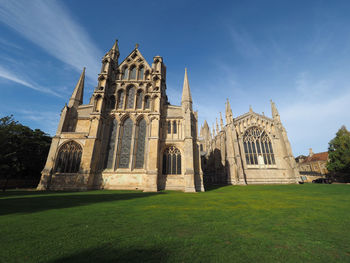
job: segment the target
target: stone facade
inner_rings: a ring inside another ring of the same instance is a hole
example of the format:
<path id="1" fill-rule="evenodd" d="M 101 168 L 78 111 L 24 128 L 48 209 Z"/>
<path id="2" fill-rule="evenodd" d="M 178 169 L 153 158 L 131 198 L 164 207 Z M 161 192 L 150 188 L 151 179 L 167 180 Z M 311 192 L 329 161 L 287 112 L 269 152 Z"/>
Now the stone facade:
<path id="1" fill-rule="evenodd" d="M 299 173 L 292 152 L 286 131 L 281 122 L 280 117 L 275 105 L 271 100 L 272 118 L 255 113 L 251 107 L 249 112 L 241 116 L 234 118 L 232 112 L 229 101 L 226 102 L 226 124 L 225 126 L 220 112 L 220 128 L 216 120 L 216 127 L 211 132 L 206 121 L 200 130 L 200 147 L 202 159 L 203 176 L 205 184 L 231 184 L 235 185 L 254 184 L 276 184 L 297 183 L 299 179 Z"/>
<path id="2" fill-rule="evenodd" d="M 155 56 L 151 67 L 139 51 L 138 46 L 119 64 L 119 50 L 117 40 L 111 50 L 103 57 L 101 72 L 98 77 L 98 84 L 91 97 L 89 104 L 83 105 L 85 68 L 68 103 L 62 110 L 60 120 L 56 134 L 53 138 L 51 146 L 38 189 L 65 190 L 109 189 L 139 189 L 145 191 L 156 191 L 164 189 L 179 190 L 187 192 L 204 191 L 197 130 L 198 114 L 192 110 L 192 100 L 186 70 L 184 81 L 181 105 L 177 106 L 169 104 L 166 92 L 166 68 L 162 57 Z"/>

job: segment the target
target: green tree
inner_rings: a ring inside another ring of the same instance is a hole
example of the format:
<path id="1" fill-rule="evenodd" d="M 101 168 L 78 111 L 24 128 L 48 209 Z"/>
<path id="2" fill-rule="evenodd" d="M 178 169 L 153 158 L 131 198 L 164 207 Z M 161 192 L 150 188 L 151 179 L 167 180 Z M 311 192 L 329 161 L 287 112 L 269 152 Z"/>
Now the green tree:
<path id="1" fill-rule="evenodd" d="M 336 172 L 345 173 L 350 175 L 350 132 L 343 125 L 336 134 L 335 138 L 330 141 L 328 151 L 329 155 L 329 159 L 327 165 L 327 169 L 331 172 Z"/>
<path id="2" fill-rule="evenodd" d="M 44 165 L 47 156 L 51 141 L 51 138 L 45 133 L 38 129 L 33 130 L 28 127 L 21 124 L 14 120 L 12 116 L 6 116 L 0 119 L 0 179 L 5 179 L 5 182 L 3 186 L 3 191 L 6 190 L 9 179 L 38 179 L 39 181 L 41 171 Z"/>

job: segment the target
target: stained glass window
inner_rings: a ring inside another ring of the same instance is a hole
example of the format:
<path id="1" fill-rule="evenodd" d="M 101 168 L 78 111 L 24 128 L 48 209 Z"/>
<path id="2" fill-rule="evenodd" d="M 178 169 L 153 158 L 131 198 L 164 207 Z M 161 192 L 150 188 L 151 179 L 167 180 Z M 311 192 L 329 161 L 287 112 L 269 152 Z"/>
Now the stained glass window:
<path id="1" fill-rule="evenodd" d="M 127 109 L 131 109 L 134 108 L 134 103 L 135 91 L 134 87 L 130 87 L 128 90 L 127 97 L 127 103 L 126 107 Z"/>
<path id="2" fill-rule="evenodd" d="M 116 119 L 115 118 L 111 124 L 109 136 L 109 139 L 107 151 L 107 161 L 105 167 L 105 168 L 110 169 L 114 168 L 113 167 L 114 154 L 116 138 L 117 127 L 118 123 Z"/>
<path id="3" fill-rule="evenodd" d="M 135 66 L 133 66 L 130 70 L 130 79 L 136 79 L 136 74 L 137 70 Z"/>
<path id="4" fill-rule="evenodd" d="M 142 65 L 139 69 L 138 79 L 141 80 L 143 80 L 144 76 L 144 68 Z"/>
<path id="5" fill-rule="evenodd" d="M 119 164 L 118 167 L 121 168 L 127 168 L 129 167 L 130 155 L 131 144 L 132 136 L 133 123 L 131 119 L 127 118 L 124 122 L 122 129 L 120 129 L 121 136 L 120 141 L 121 141 L 120 146 L 119 160 Z"/>
<path id="6" fill-rule="evenodd" d="M 144 105 L 145 109 L 149 109 L 150 107 L 150 100 L 149 96 L 146 96 L 145 99 L 145 107 Z"/>
<path id="7" fill-rule="evenodd" d="M 122 109 L 124 105 L 124 92 L 123 90 L 119 90 L 118 93 L 118 109 Z"/>
<path id="8" fill-rule="evenodd" d="M 143 168 L 144 164 L 145 143 L 146 135 L 146 127 L 147 125 L 145 120 L 143 118 L 139 123 L 138 130 L 136 148 L 136 155 L 135 168 Z"/>
<path id="9" fill-rule="evenodd" d="M 124 80 L 128 79 L 128 68 L 125 68 L 123 72 L 122 80 L 123 79 Z"/>
<path id="10" fill-rule="evenodd" d="M 76 173 L 79 171 L 80 167 L 81 158 L 82 152 L 82 147 L 77 143 L 73 141 L 69 141 L 71 142 L 66 143 L 62 146 L 61 147 L 58 154 L 56 162 L 56 172 L 61 173 Z"/>
<path id="11" fill-rule="evenodd" d="M 142 90 L 138 90 L 137 94 L 136 103 L 136 108 L 138 109 L 142 109 L 143 93 L 143 91 Z"/>
<path id="12" fill-rule="evenodd" d="M 163 170 L 162 168 L 163 174 L 181 174 L 181 153 L 176 147 L 172 146 L 170 146 L 164 151 L 163 158 Z"/>
<path id="13" fill-rule="evenodd" d="M 259 165 L 257 164 L 273 165 L 275 164 L 275 160 L 273 151 L 271 141 L 269 137 L 266 132 L 257 127 L 252 127 L 246 131 L 243 140 L 243 144 L 245 153 L 245 157 L 247 165 Z"/>

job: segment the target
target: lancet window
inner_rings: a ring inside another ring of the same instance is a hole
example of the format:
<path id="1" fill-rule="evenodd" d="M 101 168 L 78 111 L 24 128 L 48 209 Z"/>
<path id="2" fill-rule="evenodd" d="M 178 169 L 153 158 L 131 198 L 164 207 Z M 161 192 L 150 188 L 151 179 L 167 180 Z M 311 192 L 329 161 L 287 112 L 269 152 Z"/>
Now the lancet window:
<path id="1" fill-rule="evenodd" d="M 129 166 L 130 159 L 131 145 L 132 137 L 133 123 L 131 119 L 127 118 L 121 127 L 120 132 L 120 144 L 118 143 L 120 145 L 119 154 L 119 158 L 118 167 L 121 168 L 128 168 Z"/>
<path id="2" fill-rule="evenodd" d="M 61 173 L 75 173 L 79 172 L 82 153 L 82 147 L 77 143 L 73 141 L 70 141 L 61 146 L 61 147 L 58 154 L 56 164 L 56 172 Z"/>
<path id="3" fill-rule="evenodd" d="M 128 69 L 126 66 L 123 71 L 122 79 L 124 80 L 128 79 Z"/>
<path id="4" fill-rule="evenodd" d="M 138 90 L 137 94 L 136 103 L 136 108 L 138 109 L 142 109 L 143 96 L 143 92 L 142 90 Z"/>
<path id="5" fill-rule="evenodd" d="M 174 146 L 170 146 L 164 151 L 163 158 L 163 174 L 181 174 L 181 152 Z"/>
<path id="6" fill-rule="evenodd" d="M 131 109 L 134 108 L 134 103 L 135 91 L 134 87 L 130 87 L 127 92 L 127 100 L 126 107 L 127 109 Z"/>
<path id="7" fill-rule="evenodd" d="M 116 119 L 114 119 L 111 124 L 110 129 L 109 135 L 109 139 L 107 153 L 107 157 L 106 161 L 105 168 L 110 169 L 114 168 L 113 167 L 114 154 L 116 139 L 116 135 L 118 123 Z"/>
<path id="8" fill-rule="evenodd" d="M 118 109 L 122 109 L 123 108 L 124 100 L 124 92 L 123 90 L 119 90 L 118 93 L 118 106 L 117 104 Z"/>
<path id="9" fill-rule="evenodd" d="M 139 121 L 137 132 L 136 146 L 135 149 L 136 153 L 135 168 L 143 168 L 144 164 L 145 153 L 145 149 L 146 131 L 146 127 L 147 125 L 145 119 L 143 119 Z"/>
<path id="10" fill-rule="evenodd" d="M 138 78 L 139 80 L 143 80 L 144 78 L 144 67 L 142 66 L 141 65 L 139 69 Z"/>
<path id="11" fill-rule="evenodd" d="M 145 99 L 145 104 L 144 108 L 147 109 L 151 108 L 150 107 L 150 100 L 149 96 L 146 96 Z"/>
<path id="12" fill-rule="evenodd" d="M 136 66 L 132 66 L 134 67 L 131 67 L 130 72 L 130 79 L 136 79 L 136 73 L 137 71 Z"/>
<path id="13" fill-rule="evenodd" d="M 170 134 L 171 134 L 171 121 L 168 121 L 167 124 L 167 133 Z"/>
<path id="14" fill-rule="evenodd" d="M 275 160 L 271 141 L 269 137 L 266 132 L 261 129 L 257 127 L 252 127 L 246 131 L 243 138 L 243 142 L 245 154 L 246 161 L 247 165 L 275 165 Z"/>
<path id="15" fill-rule="evenodd" d="M 175 121 L 173 121 L 173 133 L 176 134 L 177 132 L 177 122 Z"/>

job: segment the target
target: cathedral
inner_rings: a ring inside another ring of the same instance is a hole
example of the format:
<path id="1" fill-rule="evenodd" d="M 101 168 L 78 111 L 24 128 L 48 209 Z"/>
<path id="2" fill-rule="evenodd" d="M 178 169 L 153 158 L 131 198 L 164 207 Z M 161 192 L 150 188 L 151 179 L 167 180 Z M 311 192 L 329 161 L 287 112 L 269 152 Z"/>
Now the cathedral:
<path id="1" fill-rule="evenodd" d="M 46 163 L 37 190 L 136 189 L 151 192 L 162 190 L 178 190 L 186 192 L 197 192 L 204 191 L 204 184 L 250 184 L 295 183 L 299 175 L 287 136 L 274 103 L 272 103 L 272 119 L 252 111 L 237 118 L 233 117 L 229 102 L 226 105 L 226 126 L 220 118 L 221 130 L 217 124 L 212 134 L 206 121 L 198 134 L 198 113 L 193 111 L 191 94 L 186 68 L 183 83 L 181 106 L 171 105 L 166 94 L 166 67 L 161 56 L 155 56 L 150 67 L 140 52 L 138 46 L 119 64 L 118 41 L 103 57 L 101 71 L 98 75 L 98 83 L 87 105 L 83 103 L 85 67 L 68 103 L 62 109 L 56 134 L 53 138 Z"/>
<path id="2" fill-rule="evenodd" d="M 47 159 L 38 188 L 42 190 L 131 189 L 137 189 L 145 191 L 172 190 L 179 190 L 187 192 L 204 191 L 203 178 L 199 150 L 199 143 L 197 133 L 198 113 L 193 111 L 191 94 L 186 69 L 184 78 L 181 105 L 177 106 L 169 103 L 166 93 L 166 67 L 161 56 L 154 56 L 151 67 L 139 51 L 138 46 L 119 64 L 118 60 L 120 55 L 117 40 L 110 51 L 103 57 L 101 71 L 98 77 L 98 84 L 93 93 L 88 104 L 83 104 L 84 82 L 85 69 L 84 69 L 69 101 L 62 110 L 56 134 L 53 138 Z"/>

